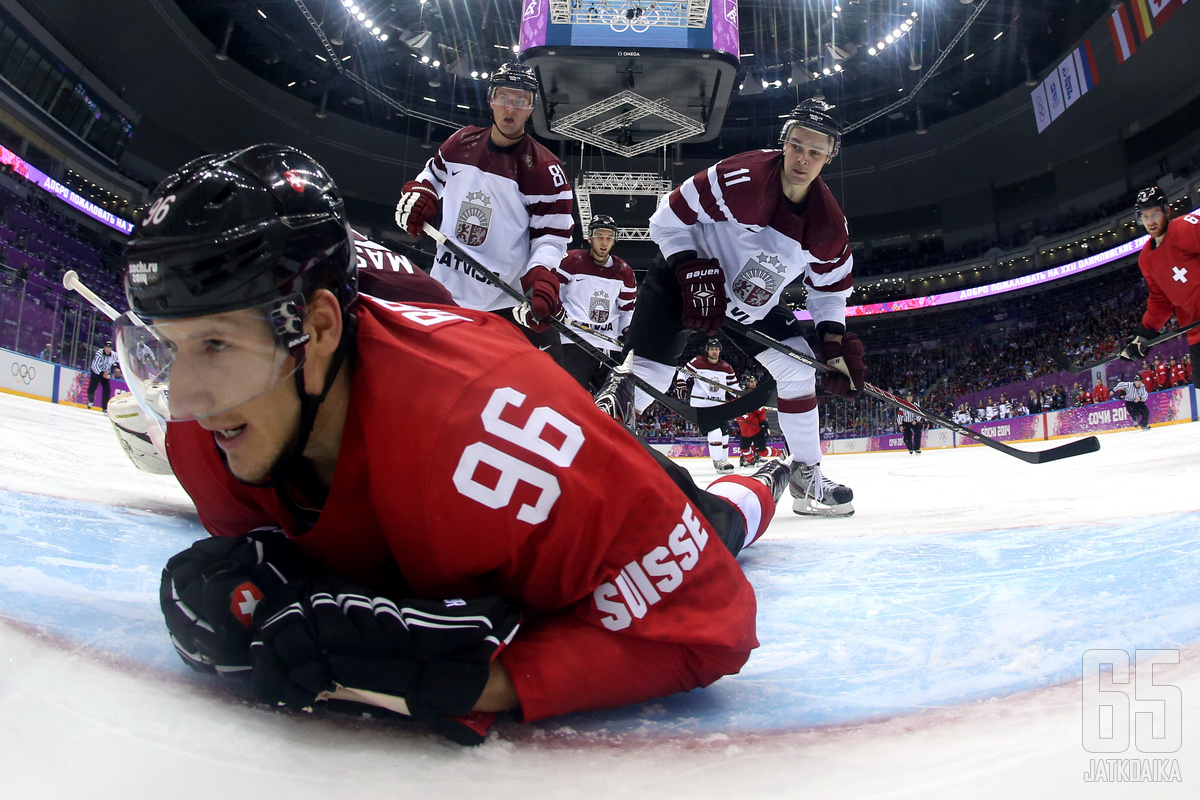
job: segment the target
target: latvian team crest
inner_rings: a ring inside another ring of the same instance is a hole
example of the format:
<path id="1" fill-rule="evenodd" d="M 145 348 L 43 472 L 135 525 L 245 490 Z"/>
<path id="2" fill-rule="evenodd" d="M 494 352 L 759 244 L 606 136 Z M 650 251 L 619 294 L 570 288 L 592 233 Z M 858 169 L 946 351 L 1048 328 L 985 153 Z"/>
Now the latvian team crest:
<path id="1" fill-rule="evenodd" d="M 733 293 L 745 306 L 760 307 L 768 303 L 781 285 L 786 269 L 777 256 L 761 253 L 746 262 L 732 282 Z"/>
<path id="2" fill-rule="evenodd" d="M 610 298 L 608 293 L 603 291 L 595 291 L 590 299 L 588 316 L 590 321 L 599 324 L 607 322 L 610 315 Z"/>
<path id="3" fill-rule="evenodd" d="M 460 207 L 455 232 L 456 238 L 465 245 L 472 246 L 481 246 L 486 239 L 490 225 L 492 210 L 490 206 L 491 198 L 481 191 L 469 192 Z"/>

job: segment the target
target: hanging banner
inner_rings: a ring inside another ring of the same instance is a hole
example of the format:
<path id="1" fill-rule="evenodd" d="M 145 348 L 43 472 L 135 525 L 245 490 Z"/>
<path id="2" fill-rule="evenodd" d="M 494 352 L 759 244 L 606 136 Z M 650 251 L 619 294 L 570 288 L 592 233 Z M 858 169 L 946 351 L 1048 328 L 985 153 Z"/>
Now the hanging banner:
<path id="1" fill-rule="evenodd" d="M 1108 23 L 1112 37 L 1118 64 L 1122 64 L 1136 52 L 1136 45 L 1125 7 L 1122 5 L 1113 12 L 1109 19 Z"/>
<path id="2" fill-rule="evenodd" d="M 1052 120 L 1049 107 L 1046 96 L 1045 88 L 1044 84 L 1040 84 L 1031 93 L 1031 98 L 1037 126 L 1038 133 L 1042 133 Z"/>
<path id="3" fill-rule="evenodd" d="M 1052 121 L 1058 118 L 1065 108 L 1063 94 L 1058 72 L 1055 70 L 1050 73 L 1043 83 L 1045 89 L 1047 101 Z"/>

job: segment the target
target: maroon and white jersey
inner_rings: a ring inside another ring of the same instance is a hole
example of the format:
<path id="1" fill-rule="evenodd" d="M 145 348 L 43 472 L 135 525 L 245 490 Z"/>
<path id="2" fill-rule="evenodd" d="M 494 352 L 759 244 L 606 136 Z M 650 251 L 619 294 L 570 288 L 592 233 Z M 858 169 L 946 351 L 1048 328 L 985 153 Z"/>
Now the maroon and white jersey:
<path id="1" fill-rule="evenodd" d="M 650 235 L 665 257 L 694 249 L 700 258 L 717 259 L 724 274 L 729 317 L 746 323 L 760 319 L 778 302 L 784 287 L 802 278 L 808 289 L 808 308 L 816 322 L 829 321 L 844 324 L 846 299 L 852 291 L 852 260 L 846 218 L 822 179 L 814 180 L 804 204 L 792 204 L 782 195 L 781 180 L 782 150 L 756 150 L 733 156 L 690 178 L 664 198 L 650 221 Z"/>
<path id="2" fill-rule="evenodd" d="M 1142 323 L 1147 329 L 1160 330 L 1174 314 L 1179 326 L 1186 326 L 1200 319 L 1200 217 L 1189 214 L 1170 221 L 1162 242 L 1157 245 L 1150 239 L 1139 255 L 1139 267 L 1147 283 L 1150 293 Z M 1188 344 L 1200 343 L 1200 327 L 1187 332 Z"/>
<path id="3" fill-rule="evenodd" d="M 726 386 L 728 390 L 720 388 L 704 381 L 693 379 L 690 397 L 690 405 L 699 408 L 715 406 L 730 400 L 729 391 L 737 387 L 737 377 L 731 365 L 723 359 L 714 365 L 702 354 L 689 362 L 688 369 L 702 377 Z M 691 377 L 684 373 L 683 377 Z"/>
<path id="4" fill-rule="evenodd" d="M 621 259 L 610 255 L 605 264 L 597 265 L 589 250 L 571 250 L 556 269 L 563 282 L 560 295 L 566 315 L 570 318 L 584 323 L 598 332 L 612 339 L 619 338 L 630 324 L 636 301 L 636 280 L 631 267 Z M 585 332 L 576 330 L 579 335 L 599 349 L 609 352 L 620 350 L 618 346 Z M 564 343 L 570 342 L 564 337 Z"/>
<path id="5" fill-rule="evenodd" d="M 473 257 L 519 291 L 519 279 L 538 264 L 552 270 L 561 262 L 573 232 L 572 195 L 561 161 L 528 135 L 510 147 L 497 147 L 490 139 L 490 127 L 467 126 L 448 137 L 416 179 L 432 188 L 442 200 L 441 232 L 459 243 Z M 449 289 L 456 302 L 463 307 L 482 310 L 496 310 L 515 306 L 513 299 L 439 245 L 431 275 Z"/>
<path id="6" fill-rule="evenodd" d="M 454 301 L 447 289 L 414 264 L 407 258 L 367 238 L 357 231 L 353 231 L 360 293 L 387 300 L 454 305 Z"/>

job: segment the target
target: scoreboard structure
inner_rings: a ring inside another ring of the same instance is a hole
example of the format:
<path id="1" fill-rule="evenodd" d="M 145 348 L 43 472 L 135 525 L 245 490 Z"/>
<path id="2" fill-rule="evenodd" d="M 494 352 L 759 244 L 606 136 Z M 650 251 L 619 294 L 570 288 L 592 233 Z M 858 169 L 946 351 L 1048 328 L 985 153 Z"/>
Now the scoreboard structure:
<path id="1" fill-rule="evenodd" d="M 577 140 L 629 158 L 684 140 L 699 142 L 717 137 L 736 81 L 739 63 L 737 0 L 524 0 L 519 47 L 522 62 L 535 67 L 542 84 L 542 99 L 533 118 L 535 130 L 546 138 Z"/>

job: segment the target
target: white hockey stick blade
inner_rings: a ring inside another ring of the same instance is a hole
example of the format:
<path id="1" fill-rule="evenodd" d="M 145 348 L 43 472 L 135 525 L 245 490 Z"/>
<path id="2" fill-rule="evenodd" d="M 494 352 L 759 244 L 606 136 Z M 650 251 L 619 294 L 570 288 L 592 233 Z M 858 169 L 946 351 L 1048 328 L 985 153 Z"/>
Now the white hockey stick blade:
<path id="1" fill-rule="evenodd" d="M 317 701 L 330 700 L 339 700 L 362 703 L 386 709 L 407 716 L 412 716 L 407 705 L 405 698 L 367 690 L 339 686 L 332 692 L 321 692 L 317 697 Z"/>

